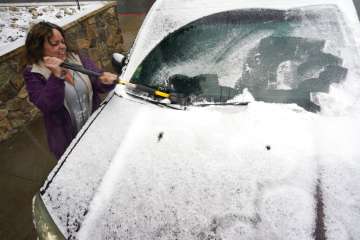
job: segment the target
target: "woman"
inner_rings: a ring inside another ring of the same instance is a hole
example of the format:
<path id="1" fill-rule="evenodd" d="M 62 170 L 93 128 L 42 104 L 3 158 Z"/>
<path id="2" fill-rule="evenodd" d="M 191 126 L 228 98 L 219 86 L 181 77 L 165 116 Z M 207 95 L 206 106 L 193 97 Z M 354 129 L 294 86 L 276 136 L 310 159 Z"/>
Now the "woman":
<path id="1" fill-rule="evenodd" d="M 25 45 L 28 64 L 23 73 L 27 90 L 29 94 L 30 101 L 42 111 L 44 120 L 49 147 L 58 160 L 77 133 L 84 124 L 94 110 L 98 109 L 100 102 L 99 93 L 104 93 L 109 91 L 114 88 L 117 76 L 107 72 L 103 72 L 99 78 L 89 76 L 60 67 L 60 64 L 65 61 L 72 63 L 79 64 L 90 70 L 101 72 L 90 59 L 78 55 L 74 52 L 68 50 L 63 29 L 56 25 L 48 22 L 40 22 L 32 27 L 27 36 Z"/>

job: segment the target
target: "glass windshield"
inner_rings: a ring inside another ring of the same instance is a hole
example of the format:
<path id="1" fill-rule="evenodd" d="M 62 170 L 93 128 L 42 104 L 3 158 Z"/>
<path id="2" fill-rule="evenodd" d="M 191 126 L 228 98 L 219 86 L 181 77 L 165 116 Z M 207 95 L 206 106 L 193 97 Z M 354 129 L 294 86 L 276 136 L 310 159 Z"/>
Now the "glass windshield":
<path id="1" fill-rule="evenodd" d="M 348 74 L 348 69 L 343 65 L 346 48 L 345 44 L 343 24 L 340 12 L 335 6 L 312 6 L 287 10 L 252 9 L 224 12 L 202 18 L 183 27 L 165 38 L 145 59 L 137 69 L 133 77 L 132 82 L 182 94 L 191 97 L 192 101 L 223 102 L 234 101 L 245 93 L 250 93 L 252 98 L 260 101 L 280 103 L 294 103 L 310 111 L 318 111 L 321 107 L 313 98 L 314 94 L 328 92 L 330 84 L 342 82 Z"/>

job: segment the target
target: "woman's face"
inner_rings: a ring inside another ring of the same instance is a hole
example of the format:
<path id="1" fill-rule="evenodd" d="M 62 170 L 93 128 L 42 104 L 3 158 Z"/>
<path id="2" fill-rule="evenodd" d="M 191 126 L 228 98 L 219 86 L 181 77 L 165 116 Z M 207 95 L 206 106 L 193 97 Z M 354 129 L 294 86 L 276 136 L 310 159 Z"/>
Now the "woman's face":
<path id="1" fill-rule="evenodd" d="M 57 29 L 53 29 L 52 32 L 52 36 L 47 40 L 45 40 L 44 45 L 44 56 L 56 57 L 60 59 L 65 60 L 66 58 L 66 48 L 65 41 L 62 35 Z"/>

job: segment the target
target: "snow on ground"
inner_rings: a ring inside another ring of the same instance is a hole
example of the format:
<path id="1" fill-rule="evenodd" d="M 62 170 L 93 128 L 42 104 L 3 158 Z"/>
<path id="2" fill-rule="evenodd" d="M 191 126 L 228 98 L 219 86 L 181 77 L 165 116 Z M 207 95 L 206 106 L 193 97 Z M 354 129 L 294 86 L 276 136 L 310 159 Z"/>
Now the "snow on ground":
<path id="1" fill-rule="evenodd" d="M 3 55 L 18 47 L 22 46 L 25 42 L 26 35 L 30 27 L 34 24 L 41 21 L 48 21 L 63 26 L 97 9 L 105 5 L 108 2 L 81 2 L 80 11 L 75 3 L 53 3 L 45 5 L 44 3 L 38 4 L 0 4 L 0 55 Z"/>

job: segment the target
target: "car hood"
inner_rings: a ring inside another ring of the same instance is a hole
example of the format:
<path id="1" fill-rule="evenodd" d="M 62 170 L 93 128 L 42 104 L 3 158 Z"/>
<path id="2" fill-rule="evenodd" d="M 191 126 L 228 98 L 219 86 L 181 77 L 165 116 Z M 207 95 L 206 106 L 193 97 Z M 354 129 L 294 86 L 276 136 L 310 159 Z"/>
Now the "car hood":
<path id="1" fill-rule="evenodd" d="M 87 130 L 87 138 L 79 138 L 76 146 L 54 171 L 43 188 L 42 198 L 54 220 L 66 237 L 77 239 L 195 239 L 207 239 L 212 236 L 217 236 L 221 239 L 257 238 L 264 239 L 310 239 L 317 224 L 316 210 L 318 205 L 317 187 L 321 186 L 321 198 L 324 205 L 325 219 L 331 237 L 341 236 L 346 233 L 356 238 L 360 233 L 355 223 L 360 222 L 360 214 L 349 214 L 357 211 L 354 203 L 360 198 L 358 162 L 360 152 L 356 145 L 360 140 L 359 127 L 355 127 L 355 117 L 328 117 L 306 112 L 295 105 L 270 104 L 257 102 L 241 107 L 237 106 L 191 107 L 184 111 L 144 104 L 137 100 L 114 96 Z M 117 125 L 109 132 L 109 125 L 114 123 L 116 118 Z M 128 128 L 121 127 L 128 123 Z"/>

